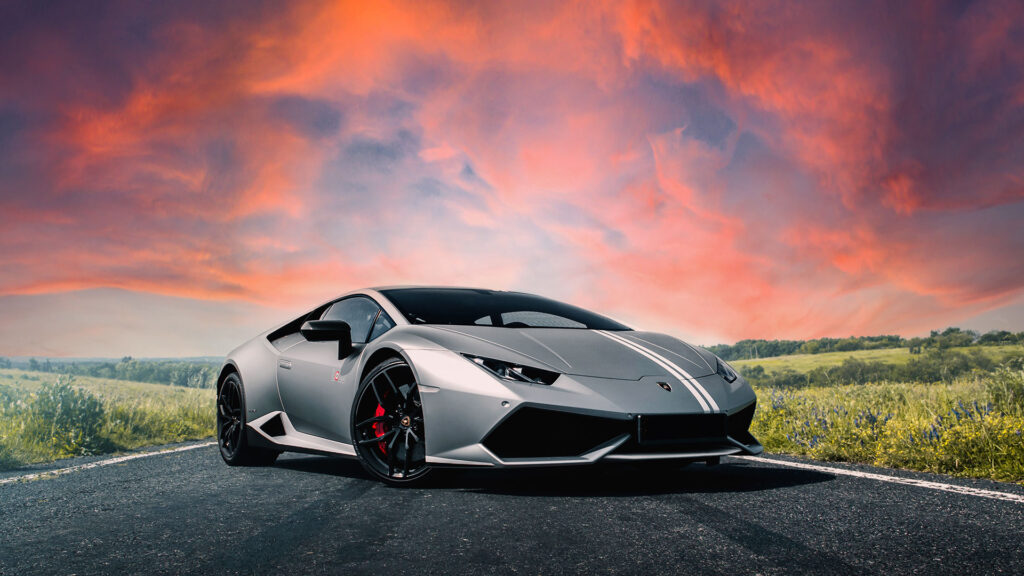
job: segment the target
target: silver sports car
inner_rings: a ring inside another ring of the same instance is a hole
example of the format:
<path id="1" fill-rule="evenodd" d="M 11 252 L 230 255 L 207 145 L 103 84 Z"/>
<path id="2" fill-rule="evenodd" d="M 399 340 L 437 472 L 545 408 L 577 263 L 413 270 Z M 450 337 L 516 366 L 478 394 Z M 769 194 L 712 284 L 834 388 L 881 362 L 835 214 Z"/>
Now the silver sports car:
<path id="1" fill-rule="evenodd" d="M 647 461 L 675 464 L 692 461 L 716 463 L 722 455 L 761 453 L 762 447 L 748 431 L 757 403 L 751 387 L 728 364 L 706 350 L 663 334 L 635 331 L 608 318 L 564 303 L 524 293 L 449 287 L 390 287 L 354 291 L 331 301 L 240 346 L 230 353 L 218 379 L 217 424 L 221 455 L 228 464 L 270 464 L 283 450 L 356 457 L 370 474 L 386 482 L 400 484 L 421 480 L 431 469 L 444 466 L 483 467 L 566 466 L 612 461 Z"/>

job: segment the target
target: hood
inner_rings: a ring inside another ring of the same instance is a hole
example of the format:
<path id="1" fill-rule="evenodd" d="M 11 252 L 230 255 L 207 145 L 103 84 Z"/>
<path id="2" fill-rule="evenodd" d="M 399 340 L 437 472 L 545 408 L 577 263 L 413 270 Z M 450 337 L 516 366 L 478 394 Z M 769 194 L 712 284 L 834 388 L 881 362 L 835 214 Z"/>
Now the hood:
<path id="1" fill-rule="evenodd" d="M 432 325 L 430 339 L 453 351 L 530 364 L 565 374 L 614 379 L 637 380 L 649 376 L 669 376 L 669 371 L 660 364 L 674 365 L 696 378 L 713 374 L 716 369 L 697 349 L 679 340 L 663 334 L 632 331 L 607 331 L 549 328 L 511 328 L 484 326 L 448 326 Z"/>

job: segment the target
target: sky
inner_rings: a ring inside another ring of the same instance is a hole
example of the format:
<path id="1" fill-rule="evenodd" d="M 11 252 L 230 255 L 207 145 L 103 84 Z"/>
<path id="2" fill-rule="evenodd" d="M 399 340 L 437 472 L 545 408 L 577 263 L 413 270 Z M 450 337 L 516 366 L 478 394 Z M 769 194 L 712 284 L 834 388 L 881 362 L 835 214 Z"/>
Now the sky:
<path id="1" fill-rule="evenodd" d="M 1024 2 L 487 2 L 184 2 L 6 2 L 0 5 L 0 355 L 91 356 L 220 356 L 248 338 L 353 288 L 398 284 L 464 285 L 533 292 L 596 310 L 638 328 L 664 331 L 703 345 L 742 339 L 925 333 L 948 326 L 1024 331 Z"/>

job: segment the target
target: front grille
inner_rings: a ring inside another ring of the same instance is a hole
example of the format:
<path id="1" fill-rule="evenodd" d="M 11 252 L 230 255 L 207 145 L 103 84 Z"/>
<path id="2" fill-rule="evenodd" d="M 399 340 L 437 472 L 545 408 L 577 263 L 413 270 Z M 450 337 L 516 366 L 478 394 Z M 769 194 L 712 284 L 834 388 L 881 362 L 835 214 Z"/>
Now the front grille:
<path id="1" fill-rule="evenodd" d="M 621 454 L 689 453 L 737 447 L 729 438 L 748 446 L 758 444 L 748 430 L 755 410 L 754 403 L 730 415 L 718 413 L 714 414 L 663 414 L 638 416 L 635 435 L 615 452 Z"/>
<path id="2" fill-rule="evenodd" d="M 633 434 L 634 420 L 622 420 L 530 407 L 526 407 L 518 410 L 506 419 L 485 438 L 484 445 L 501 459 L 516 458 L 571 457 L 582 455 L 623 434 Z"/>

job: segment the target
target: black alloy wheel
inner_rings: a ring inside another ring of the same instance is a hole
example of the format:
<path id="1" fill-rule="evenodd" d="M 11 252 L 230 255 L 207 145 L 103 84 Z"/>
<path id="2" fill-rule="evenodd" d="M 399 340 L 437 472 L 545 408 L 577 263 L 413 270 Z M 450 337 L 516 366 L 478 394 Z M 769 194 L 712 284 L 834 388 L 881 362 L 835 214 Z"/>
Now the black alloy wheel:
<path id="1" fill-rule="evenodd" d="M 218 390 L 217 401 L 217 434 L 219 447 L 222 458 L 228 465 L 263 465 L 272 463 L 281 452 L 256 448 L 248 445 L 246 432 L 245 403 L 244 390 L 239 376 L 235 373 L 230 373 L 222 382 Z"/>
<path id="2" fill-rule="evenodd" d="M 425 460 L 425 435 L 423 409 L 418 384 L 410 367 L 404 360 L 396 358 L 384 361 L 370 372 L 360 385 L 352 414 L 352 436 L 357 456 L 365 469 L 374 476 L 390 484 L 407 484 L 420 480 L 429 473 L 430 469 Z"/>

